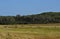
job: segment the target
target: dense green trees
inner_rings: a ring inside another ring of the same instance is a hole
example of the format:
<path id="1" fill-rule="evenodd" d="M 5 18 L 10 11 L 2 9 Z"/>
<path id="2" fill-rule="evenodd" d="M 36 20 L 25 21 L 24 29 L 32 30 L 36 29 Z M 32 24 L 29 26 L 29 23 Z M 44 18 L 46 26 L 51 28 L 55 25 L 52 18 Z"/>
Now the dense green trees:
<path id="1" fill-rule="evenodd" d="M 0 24 L 41 24 L 54 23 L 60 23 L 60 12 L 46 12 L 44 13 L 32 15 L 22 16 L 18 15 L 14 16 L 0 16 Z"/>

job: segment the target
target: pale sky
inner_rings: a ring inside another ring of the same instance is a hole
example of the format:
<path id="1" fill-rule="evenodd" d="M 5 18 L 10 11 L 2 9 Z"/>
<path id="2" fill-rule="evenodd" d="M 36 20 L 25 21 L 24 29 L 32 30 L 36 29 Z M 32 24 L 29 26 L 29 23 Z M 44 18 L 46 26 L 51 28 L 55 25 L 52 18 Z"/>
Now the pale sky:
<path id="1" fill-rule="evenodd" d="M 0 15 L 16 15 L 17 14 L 24 15 L 37 14 L 41 13 L 42 12 L 60 12 L 60 0 L 0 0 Z"/>

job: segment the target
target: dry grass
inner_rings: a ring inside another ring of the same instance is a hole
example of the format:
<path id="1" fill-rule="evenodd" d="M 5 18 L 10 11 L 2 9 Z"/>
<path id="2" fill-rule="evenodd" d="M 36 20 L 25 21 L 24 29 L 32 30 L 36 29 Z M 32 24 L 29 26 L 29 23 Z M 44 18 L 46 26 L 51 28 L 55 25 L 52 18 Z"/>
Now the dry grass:
<path id="1" fill-rule="evenodd" d="M 30 24 L 26 25 L 0 25 L 0 39 L 60 39 L 60 24 L 35 24 L 31 25 L 33 24 Z M 17 27 L 16 28 L 16 26 L 17 26 Z"/>
<path id="2" fill-rule="evenodd" d="M 60 39 L 60 35 L 53 34 L 51 35 L 42 35 L 34 34 L 22 33 L 14 33 L 16 32 L 4 33 L 0 32 L 0 39 Z"/>

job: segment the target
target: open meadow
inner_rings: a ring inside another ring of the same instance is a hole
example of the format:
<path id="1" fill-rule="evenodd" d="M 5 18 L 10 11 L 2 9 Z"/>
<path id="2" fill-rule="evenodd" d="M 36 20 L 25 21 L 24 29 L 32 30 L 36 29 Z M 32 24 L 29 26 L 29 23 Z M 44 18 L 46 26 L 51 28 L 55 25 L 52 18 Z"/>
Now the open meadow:
<path id="1" fill-rule="evenodd" d="M 60 39 L 60 23 L 58 24 L 27 24 L 15 25 L 0 25 L 0 39 Z"/>

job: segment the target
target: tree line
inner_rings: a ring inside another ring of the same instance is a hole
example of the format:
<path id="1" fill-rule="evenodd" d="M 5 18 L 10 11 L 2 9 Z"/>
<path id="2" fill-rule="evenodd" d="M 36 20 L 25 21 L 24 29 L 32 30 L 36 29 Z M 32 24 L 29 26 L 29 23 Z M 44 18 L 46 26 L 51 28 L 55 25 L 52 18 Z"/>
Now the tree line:
<path id="1" fill-rule="evenodd" d="M 60 12 L 45 12 L 43 13 L 31 15 L 22 16 L 18 15 L 14 16 L 0 16 L 0 24 L 42 24 L 55 23 L 60 23 Z"/>

